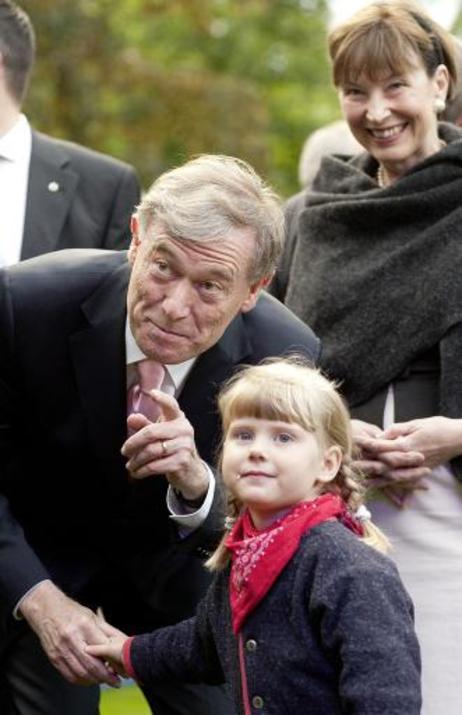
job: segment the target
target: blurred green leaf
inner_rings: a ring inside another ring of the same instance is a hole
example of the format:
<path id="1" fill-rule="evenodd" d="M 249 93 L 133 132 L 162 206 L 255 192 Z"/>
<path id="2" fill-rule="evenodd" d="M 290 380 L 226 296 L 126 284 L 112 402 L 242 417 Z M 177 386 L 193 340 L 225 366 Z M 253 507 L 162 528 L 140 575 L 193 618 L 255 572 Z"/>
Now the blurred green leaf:
<path id="1" fill-rule="evenodd" d="M 297 190 L 297 161 L 303 141 L 312 130 L 338 116 L 337 100 L 331 85 L 325 45 L 325 0 L 116 0 L 22 0 L 22 5 L 29 12 L 37 32 L 38 58 L 25 110 L 36 128 L 115 155 L 137 166 L 146 187 L 159 173 L 195 154 L 206 152 L 232 154 L 250 161 L 285 197 Z"/>
<path id="2" fill-rule="evenodd" d="M 100 715 L 150 715 L 151 711 L 144 697 L 138 687 L 134 685 L 129 685 L 117 690 L 109 689 L 102 689 L 101 696 L 100 711 Z"/>

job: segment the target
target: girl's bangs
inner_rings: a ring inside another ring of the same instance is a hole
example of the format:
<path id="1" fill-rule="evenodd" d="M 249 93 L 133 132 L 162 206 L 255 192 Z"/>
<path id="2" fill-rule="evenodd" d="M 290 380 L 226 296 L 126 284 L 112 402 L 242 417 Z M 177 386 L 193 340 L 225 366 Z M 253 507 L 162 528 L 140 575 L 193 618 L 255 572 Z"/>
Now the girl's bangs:
<path id="1" fill-rule="evenodd" d="M 244 418 L 252 418 L 295 423 L 310 431 L 314 431 L 315 427 L 310 412 L 308 401 L 301 393 L 300 384 L 294 384 L 284 381 L 248 381 L 244 380 L 240 383 L 235 385 L 224 398 L 222 403 L 224 427 L 226 431 L 233 420 Z"/>

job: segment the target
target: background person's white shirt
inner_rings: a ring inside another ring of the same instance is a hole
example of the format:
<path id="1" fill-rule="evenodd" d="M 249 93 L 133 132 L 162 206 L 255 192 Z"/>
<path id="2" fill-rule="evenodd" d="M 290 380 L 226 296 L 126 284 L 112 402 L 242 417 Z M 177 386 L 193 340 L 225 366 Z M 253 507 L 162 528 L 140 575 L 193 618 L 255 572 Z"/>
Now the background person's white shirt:
<path id="1" fill-rule="evenodd" d="M 12 265 L 19 261 L 22 247 L 26 208 L 27 193 L 32 140 L 31 128 L 25 116 L 21 113 L 19 118 L 10 130 L 0 138 L 0 267 Z"/>

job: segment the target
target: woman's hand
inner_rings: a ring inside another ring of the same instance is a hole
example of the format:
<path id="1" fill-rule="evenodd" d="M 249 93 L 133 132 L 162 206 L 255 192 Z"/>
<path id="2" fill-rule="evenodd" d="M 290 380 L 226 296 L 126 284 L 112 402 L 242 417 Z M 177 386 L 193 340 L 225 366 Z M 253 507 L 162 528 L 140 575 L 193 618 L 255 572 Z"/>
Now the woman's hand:
<path id="1" fill-rule="evenodd" d="M 462 420 L 439 416 L 428 417 L 407 422 L 394 424 L 384 431 L 383 438 L 374 440 L 372 446 L 376 454 L 384 458 L 392 451 L 397 449 L 409 453 L 414 451 L 420 453 L 423 457 L 422 466 L 430 469 L 448 462 L 455 457 L 462 454 Z"/>
<path id="2" fill-rule="evenodd" d="M 414 481 L 426 476 L 430 471 L 424 464 L 424 454 L 416 448 L 411 448 L 407 445 L 397 440 L 386 431 L 385 432 L 375 425 L 359 420 L 352 420 L 351 423 L 354 442 L 358 452 L 358 456 L 355 462 L 356 466 L 367 476 L 374 479 L 374 485 L 379 486 L 390 483 Z"/>
<path id="3" fill-rule="evenodd" d="M 368 486 L 380 489 L 397 507 L 403 507 L 408 497 L 414 490 L 427 488 L 422 479 L 430 474 L 430 469 L 424 464 L 425 458 L 422 452 L 398 441 L 386 431 L 385 432 L 375 425 L 359 420 L 351 420 L 353 437 L 358 453 L 358 458 L 354 465 L 366 475 Z"/>
<path id="4" fill-rule="evenodd" d="M 373 485 L 383 489 L 388 494 L 389 486 L 394 485 L 401 490 L 401 506 L 405 500 L 405 493 L 418 488 L 426 488 L 421 479 L 428 475 L 433 468 L 446 463 L 462 453 L 462 420 L 438 416 L 434 416 L 401 423 L 395 423 L 379 434 L 374 426 L 356 420 L 352 420 L 354 438 L 362 453 L 357 464 L 370 479 Z"/>

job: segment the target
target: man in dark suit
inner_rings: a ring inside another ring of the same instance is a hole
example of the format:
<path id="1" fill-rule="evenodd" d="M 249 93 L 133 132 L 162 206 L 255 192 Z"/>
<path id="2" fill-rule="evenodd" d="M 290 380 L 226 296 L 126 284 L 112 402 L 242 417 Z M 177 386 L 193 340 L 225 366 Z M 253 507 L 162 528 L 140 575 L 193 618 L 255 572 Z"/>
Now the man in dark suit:
<path id="1" fill-rule="evenodd" d="M 239 366 L 292 350 L 316 360 L 320 343 L 308 328 L 262 289 L 270 280 L 283 244 L 283 219 L 279 201 L 246 163 L 228 157 L 203 156 L 157 178 L 132 219 L 132 243 L 127 253 L 73 249 L 35 258 L 0 271 L 0 580 L 0 712 L 27 715 L 94 715 L 98 710 L 97 687 L 77 688 L 75 684 L 116 683 L 116 677 L 100 662 L 86 654 L 85 646 L 106 634 L 104 621 L 94 612 L 100 606 L 109 622 L 134 634 L 188 617 L 209 582 L 202 563 L 221 530 L 220 492 L 211 468 L 221 432 L 214 398 L 220 386 Z M 220 689 L 193 685 L 183 691 L 174 683 L 167 683 L 155 693 L 144 691 L 156 715 L 229 715 L 232 711 Z M 140 413 L 127 415 L 127 390 L 137 381 L 135 364 L 147 357 L 166 367 L 160 388 L 146 397 L 161 413 L 157 423 Z"/>
<path id="2" fill-rule="evenodd" d="M 35 41 L 33 27 L 27 15 L 12 0 L 0 0 L 0 266 L 13 264 L 20 260 L 64 248 L 81 247 L 120 249 L 128 247 L 130 238 L 129 221 L 140 194 L 138 180 L 132 167 L 118 160 L 70 142 L 55 139 L 32 130 L 21 108 L 26 92 L 35 53 Z"/>

